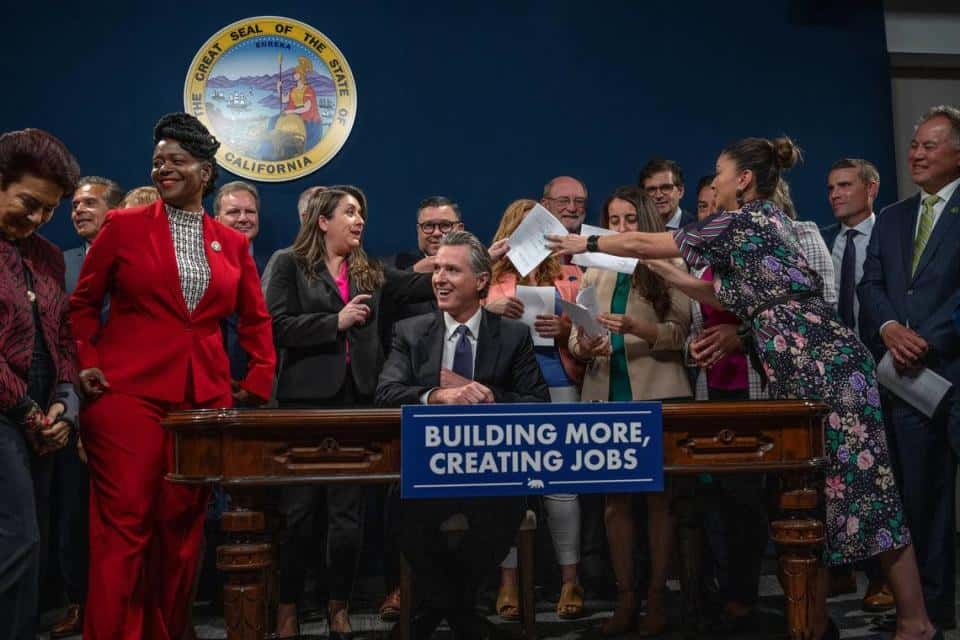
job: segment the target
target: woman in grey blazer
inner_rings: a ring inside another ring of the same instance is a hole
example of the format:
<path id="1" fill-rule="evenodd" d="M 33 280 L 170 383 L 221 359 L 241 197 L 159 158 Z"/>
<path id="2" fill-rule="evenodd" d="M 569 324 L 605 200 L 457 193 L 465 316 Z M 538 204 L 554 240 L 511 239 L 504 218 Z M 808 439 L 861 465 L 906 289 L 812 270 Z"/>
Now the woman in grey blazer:
<path id="1" fill-rule="evenodd" d="M 361 241 L 367 218 L 366 200 L 359 188 L 344 186 L 314 193 L 308 202 L 306 219 L 291 248 L 278 252 L 265 284 L 265 296 L 273 321 L 276 346 L 284 351 L 278 368 L 277 397 L 280 408 L 328 408 L 372 405 L 378 374 L 384 361 L 379 334 L 381 302 L 385 296 L 402 303 L 432 299 L 430 275 L 392 270 L 366 256 Z M 325 488 L 328 523 L 327 550 L 328 615 L 331 640 L 347 640 L 351 635 L 348 604 L 361 546 L 364 496 L 362 486 L 336 484 Z M 313 515 L 324 488 L 304 486 L 284 488 L 280 507 L 287 526 L 278 542 L 279 606 L 276 631 L 279 637 L 293 637 L 299 634 L 296 603 L 303 590 L 305 562 L 310 546 Z"/>

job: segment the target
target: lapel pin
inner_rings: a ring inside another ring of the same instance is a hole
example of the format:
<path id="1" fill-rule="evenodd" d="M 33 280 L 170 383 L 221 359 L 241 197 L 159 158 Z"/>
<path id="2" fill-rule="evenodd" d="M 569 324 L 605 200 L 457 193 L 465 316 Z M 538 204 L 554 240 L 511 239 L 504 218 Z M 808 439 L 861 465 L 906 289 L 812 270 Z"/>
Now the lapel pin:
<path id="1" fill-rule="evenodd" d="M 950 211 L 951 214 L 955 214 L 960 213 L 960 207 L 956 206 L 955 206 L 951 208 Z"/>
<path id="2" fill-rule="evenodd" d="M 211 244 L 212 251 L 219 252 L 221 251 L 221 245 L 218 241 L 214 240 Z"/>

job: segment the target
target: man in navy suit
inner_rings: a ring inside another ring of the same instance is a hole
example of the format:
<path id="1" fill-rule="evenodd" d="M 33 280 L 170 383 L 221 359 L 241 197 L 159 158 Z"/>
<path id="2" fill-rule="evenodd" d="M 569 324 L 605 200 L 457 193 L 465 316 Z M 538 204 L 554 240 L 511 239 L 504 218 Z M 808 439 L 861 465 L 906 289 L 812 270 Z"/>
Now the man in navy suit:
<path id="1" fill-rule="evenodd" d="M 927 612 L 940 629 L 955 628 L 955 533 L 954 502 L 957 453 L 960 448 L 960 413 L 957 409 L 956 387 L 960 382 L 960 339 L 951 319 L 960 299 L 960 108 L 942 106 L 930 109 L 918 123 L 908 154 L 911 177 L 921 192 L 886 208 L 878 216 L 867 254 L 862 281 L 859 286 L 861 336 L 879 358 L 889 352 L 898 371 L 906 375 L 928 366 L 955 385 L 942 409 L 930 419 L 892 394 L 887 394 L 885 409 L 897 478 L 920 569 Z"/>
<path id="2" fill-rule="evenodd" d="M 838 311 L 842 321 L 855 331 L 859 331 L 858 315 L 860 306 L 856 293 L 856 288 L 862 278 L 866 253 L 876 220 L 873 208 L 880 186 L 879 174 L 873 163 L 857 158 L 843 158 L 833 164 L 828 175 L 827 184 L 828 199 L 837 222 L 820 230 L 833 259 L 838 294 Z"/>
<path id="3" fill-rule="evenodd" d="M 221 186 L 215 194 L 213 202 L 213 213 L 217 221 L 245 235 L 250 242 L 250 249 L 259 274 L 263 273 L 266 262 L 265 257 L 255 254 L 253 242 L 259 232 L 260 199 L 258 191 L 254 185 L 241 181 L 233 181 Z M 224 338 L 226 350 L 230 363 L 232 381 L 239 381 L 245 377 L 247 364 L 247 355 L 240 346 L 236 323 L 236 316 L 230 316 L 224 323 Z"/>
<path id="4" fill-rule="evenodd" d="M 54 465 L 52 511 L 55 535 L 51 536 L 51 557 L 55 557 L 60 570 L 68 603 L 64 616 L 51 627 L 51 638 L 59 638 L 81 633 L 83 624 L 83 608 L 86 598 L 87 584 L 88 474 L 76 446 L 68 446 L 56 451 Z M 74 291 L 85 255 L 104 222 L 107 211 L 118 206 L 125 193 L 115 181 L 97 176 L 82 177 L 73 195 L 71 206 L 71 220 L 82 241 L 80 246 L 64 252 L 65 270 L 65 287 L 68 294 Z"/>
<path id="5" fill-rule="evenodd" d="M 680 206 L 680 202 L 684 194 L 683 172 L 679 164 L 672 160 L 656 158 L 651 160 L 642 168 L 638 177 L 638 184 L 651 198 L 667 229 L 672 230 L 677 229 L 697 220 L 696 214 L 683 210 Z"/>

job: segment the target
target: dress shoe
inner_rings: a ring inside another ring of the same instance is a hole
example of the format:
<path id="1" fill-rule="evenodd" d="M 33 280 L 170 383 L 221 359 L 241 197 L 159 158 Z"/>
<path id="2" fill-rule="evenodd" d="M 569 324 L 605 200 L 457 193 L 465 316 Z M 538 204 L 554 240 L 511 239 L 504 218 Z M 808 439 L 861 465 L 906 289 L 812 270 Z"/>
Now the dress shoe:
<path id="1" fill-rule="evenodd" d="M 51 627 L 50 634 L 51 638 L 61 638 L 82 633 L 83 625 L 83 607 L 78 604 L 69 604 L 62 619 L 60 620 Z"/>
<path id="2" fill-rule="evenodd" d="M 896 613 L 886 615 L 881 618 L 875 618 L 872 623 L 871 630 L 892 633 L 896 631 L 897 625 Z M 936 628 L 942 632 L 956 629 L 956 619 L 939 620 L 933 619 L 932 622 Z"/>
<path id="3" fill-rule="evenodd" d="M 870 581 L 862 602 L 862 609 L 867 612 L 876 613 L 887 611 L 891 609 L 896 605 L 892 591 L 886 581 L 882 580 Z"/>

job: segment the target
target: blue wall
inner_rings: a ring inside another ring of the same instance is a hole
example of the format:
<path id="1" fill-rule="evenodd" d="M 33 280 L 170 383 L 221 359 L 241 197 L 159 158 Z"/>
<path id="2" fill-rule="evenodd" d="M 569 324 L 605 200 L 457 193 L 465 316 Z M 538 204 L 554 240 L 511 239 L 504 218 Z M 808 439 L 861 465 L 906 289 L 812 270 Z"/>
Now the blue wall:
<path id="1" fill-rule="evenodd" d="M 833 160 L 848 154 L 875 160 L 884 178 L 881 205 L 895 199 L 890 85 L 880 2 L 841 3 L 857 9 L 840 12 L 819 1 L 749 0 L 735 4 L 710 1 L 656 3 L 566 0 L 388 3 L 364 0 L 342 3 L 233 0 L 222 3 L 112 3 L 109 10 L 86 3 L 21 3 L 4 11 L 8 26 L 0 46 L 3 75 L 2 131 L 34 125 L 59 135 L 78 156 L 84 172 L 115 177 L 127 188 L 148 183 L 152 126 L 161 114 L 182 109 L 182 85 L 191 58 L 210 35 L 230 22 L 254 15 L 282 15 L 310 23 L 334 41 L 348 59 L 357 81 L 359 110 L 351 138 L 331 163 L 306 178 L 288 183 L 261 185 L 264 208 L 259 252 L 287 245 L 296 231 L 295 198 L 309 184 L 356 183 L 368 193 L 372 211 L 366 247 L 377 255 L 414 245 L 413 214 L 418 200 L 439 192 L 461 201 L 469 229 L 489 240 L 506 203 L 518 197 L 538 197 L 544 181 L 560 173 L 581 177 L 590 188 L 590 219 L 615 185 L 634 181 L 639 168 L 652 154 L 676 158 L 688 173 L 685 206 L 693 207 L 696 177 L 710 170 L 720 147 L 739 136 L 790 134 L 806 151 L 807 161 L 790 175 L 801 216 L 823 223 L 831 218 L 825 195 L 825 174 Z M 66 248 L 76 243 L 65 204 L 43 233 Z"/>

